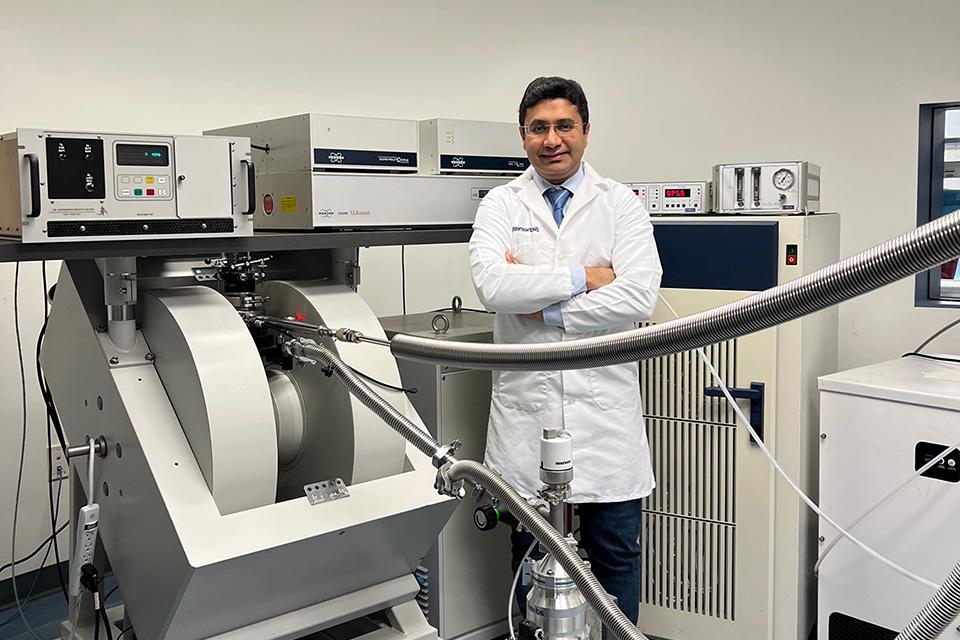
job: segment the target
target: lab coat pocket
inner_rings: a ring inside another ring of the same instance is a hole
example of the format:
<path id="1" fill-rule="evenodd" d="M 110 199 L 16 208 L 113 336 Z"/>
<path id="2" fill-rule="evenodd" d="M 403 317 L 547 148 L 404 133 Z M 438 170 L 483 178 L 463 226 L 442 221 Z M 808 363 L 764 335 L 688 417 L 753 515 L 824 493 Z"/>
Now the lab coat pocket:
<path id="1" fill-rule="evenodd" d="M 587 370 L 588 371 L 592 400 L 602 411 L 634 409 L 640 403 L 639 368 L 636 362 Z"/>
<path id="2" fill-rule="evenodd" d="M 528 412 L 537 412 L 543 407 L 548 392 L 547 372 L 504 371 L 495 371 L 494 391 L 500 402 L 504 407 Z"/>

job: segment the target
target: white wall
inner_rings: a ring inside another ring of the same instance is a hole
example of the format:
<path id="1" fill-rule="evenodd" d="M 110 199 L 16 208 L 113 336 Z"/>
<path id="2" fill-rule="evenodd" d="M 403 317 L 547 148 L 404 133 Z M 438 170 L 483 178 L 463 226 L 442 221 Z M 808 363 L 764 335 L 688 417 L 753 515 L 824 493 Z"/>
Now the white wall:
<path id="1" fill-rule="evenodd" d="M 126 3 L 94 0 L 86 2 L 4 2 L 0 30 L 0 130 L 21 126 L 190 133 L 212 127 L 308 111 L 420 118 L 436 115 L 512 121 L 523 87 L 534 76 L 557 74 L 580 79 L 590 99 L 593 127 L 588 158 L 601 172 L 619 179 L 706 179 L 713 162 L 808 158 L 823 165 L 824 207 L 843 213 L 842 254 L 851 254 L 913 227 L 916 213 L 917 104 L 960 98 L 960 73 L 955 54 L 960 5 L 956 0 L 878 1 L 674 0 L 670 2 L 443 2 L 439 1 L 283 2 L 200 2 Z M 913 281 L 905 281 L 841 307 L 840 365 L 845 368 L 897 356 L 956 315 L 948 311 L 913 308 Z M 0 513 L 10 513 L 19 431 L 16 360 L 12 354 L 12 266 L 0 267 L 2 406 L 0 464 Z M 431 285 L 408 295 L 408 311 L 444 306 L 452 293 L 471 295 L 464 271 L 450 275 L 463 249 L 407 251 L 407 272 L 444 274 L 450 290 Z M 398 250 L 366 250 L 365 293 L 379 313 L 399 312 L 397 291 L 375 285 L 377 277 L 396 280 Z M 39 472 L 31 470 L 22 553 L 33 547 L 42 530 Z M 40 412 L 33 394 L 29 457 L 42 461 Z M 37 334 L 37 309 L 25 313 L 25 336 Z M 939 350 L 960 350 L 960 331 L 941 340 Z M 10 527 L 0 525 L 0 560 L 6 560 Z"/>

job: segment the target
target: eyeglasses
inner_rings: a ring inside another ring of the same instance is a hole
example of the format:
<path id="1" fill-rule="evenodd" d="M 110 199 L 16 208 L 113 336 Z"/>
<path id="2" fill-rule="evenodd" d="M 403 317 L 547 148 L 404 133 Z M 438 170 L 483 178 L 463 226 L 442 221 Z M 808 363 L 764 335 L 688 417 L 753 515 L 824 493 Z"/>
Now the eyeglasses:
<path id="1" fill-rule="evenodd" d="M 554 123 L 538 120 L 533 121 L 532 123 L 521 127 L 527 135 L 537 138 L 544 137 L 548 134 L 552 127 L 559 136 L 569 135 L 579 128 L 581 124 L 571 119 L 563 119 Z"/>

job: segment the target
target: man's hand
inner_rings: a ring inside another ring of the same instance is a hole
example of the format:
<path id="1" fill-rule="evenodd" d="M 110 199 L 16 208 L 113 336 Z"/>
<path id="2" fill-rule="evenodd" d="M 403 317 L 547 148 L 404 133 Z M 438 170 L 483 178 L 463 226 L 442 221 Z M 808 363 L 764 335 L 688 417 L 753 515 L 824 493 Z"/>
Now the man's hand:
<path id="1" fill-rule="evenodd" d="M 615 280 L 616 276 L 612 268 L 608 267 L 585 267 L 586 283 L 586 287 L 587 291 L 592 291 L 609 284 Z"/>

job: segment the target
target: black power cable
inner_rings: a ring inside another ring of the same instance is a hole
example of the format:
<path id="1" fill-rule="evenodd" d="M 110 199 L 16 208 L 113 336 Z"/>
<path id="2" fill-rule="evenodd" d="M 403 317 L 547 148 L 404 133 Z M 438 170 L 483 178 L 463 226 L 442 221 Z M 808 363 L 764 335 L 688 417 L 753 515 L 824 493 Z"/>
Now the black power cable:
<path id="1" fill-rule="evenodd" d="M 903 354 L 901 357 L 908 357 L 912 356 L 937 361 L 955 363 L 960 363 L 960 359 L 947 357 L 943 356 L 938 356 L 921 353 L 915 351 Z"/>
<path id="2" fill-rule="evenodd" d="M 381 381 L 374 378 L 348 365 L 346 365 L 349 369 L 362 378 L 380 387 L 395 391 L 398 391 L 413 395 L 418 393 L 418 389 L 414 387 L 408 388 L 395 386 Z"/>
<path id="3" fill-rule="evenodd" d="M 938 337 L 960 323 L 960 319 L 956 319 L 943 327 L 930 336 L 911 352 L 909 352 L 911 355 L 919 353 L 923 351 L 923 349 Z"/>
<path id="4" fill-rule="evenodd" d="M 36 640 L 41 640 L 24 615 L 16 578 L 16 538 L 18 526 L 19 510 L 25 458 L 28 419 L 27 410 L 27 396 L 21 332 L 20 328 L 19 305 L 20 264 L 19 260 L 15 265 L 13 300 L 14 323 L 17 349 L 21 396 L 22 428 L 18 475 L 16 488 L 11 538 L 11 584 L 16 607 L 27 631 Z"/>
<path id="5" fill-rule="evenodd" d="M 36 349 L 36 359 L 37 379 L 45 405 L 47 449 L 47 478 L 53 478 L 52 462 L 49 452 L 52 447 L 51 424 L 51 403 L 47 399 L 49 392 L 42 374 L 42 370 L 40 358 L 42 343 L 49 320 L 49 301 L 48 284 L 46 270 L 46 261 L 41 261 L 44 308 L 44 321 L 38 335 Z M 53 547 L 57 576 L 61 591 L 65 601 L 69 602 L 65 579 L 62 570 L 62 564 L 59 552 L 59 542 L 54 534 L 53 539 Z M 48 494 L 51 531 L 56 531 L 56 518 L 55 511 L 59 508 L 57 504 L 55 510 L 52 482 L 48 481 Z M 61 431 L 58 430 L 58 437 L 61 443 L 61 450 L 66 464 L 66 452 Z"/>
<path id="6" fill-rule="evenodd" d="M 47 547 L 38 569 L 34 571 L 34 577 L 29 590 L 23 601 L 23 610 L 27 607 L 32 600 L 35 591 L 43 568 L 46 564 L 48 558 L 52 547 L 51 542 L 55 536 L 51 535 L 35 551 L 31 556 L 16 561 L 15 564 L 21 564 L 37 553 L 42 548 Z M 0 627 L 4 626 L 21 616 L 21 610 L 18 610 L 1 622 Z M 57 497 L 58 505 L 63 483 L 62 477 L 58 481 Z M 0 573 L 10 564 L 0 567 Z"/>
<path id="7" fill-rule="evenodd" d="M 55 536 L 51 535 L 46 538 L 36 549 L 26 556 L 15 561 L 15 564 L 19 565 L 35 557 Z M 68 521 L 62 524 L 55 532 L 58 534 L 63 531 L 70 523 L 69 519 Z M 13 563 L 8 563 L 0 567 L 0 573 L 11 567 Z"/>

